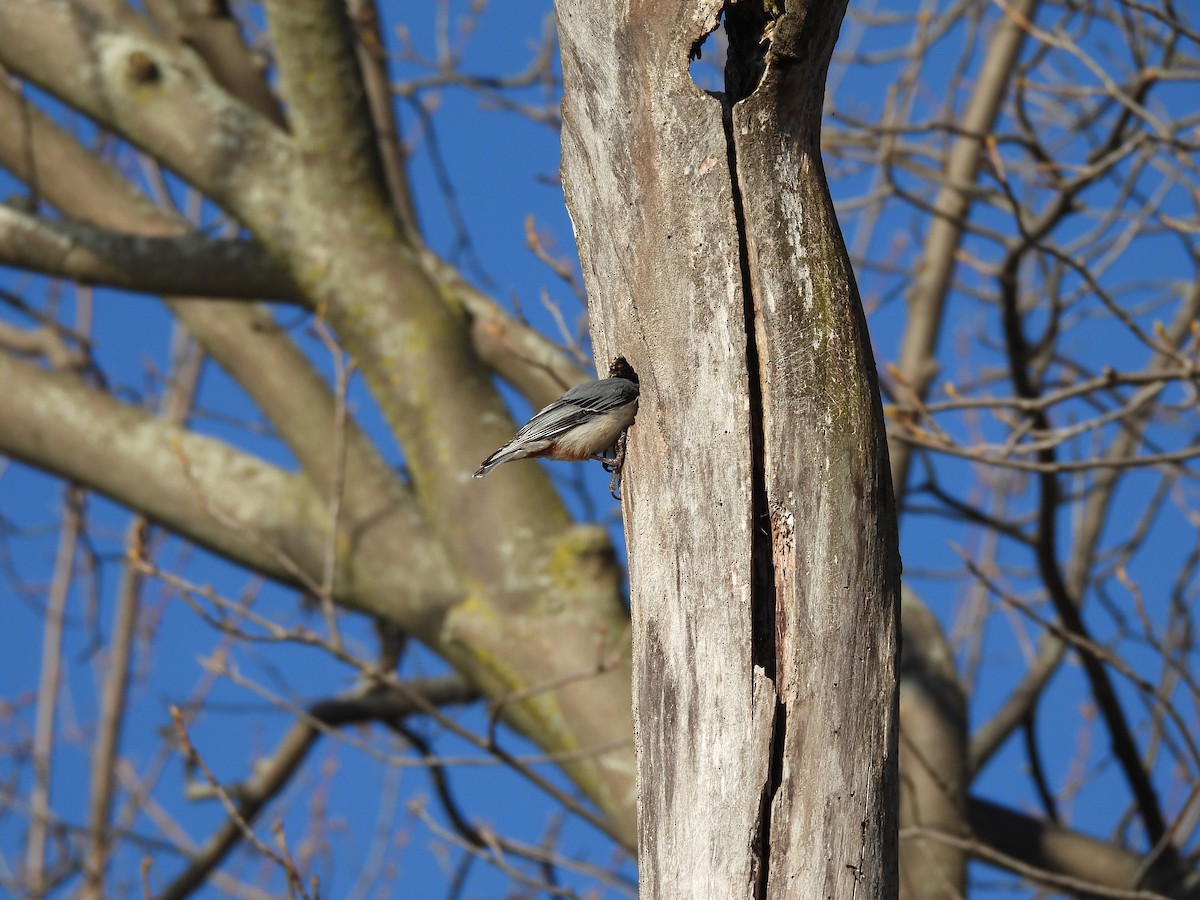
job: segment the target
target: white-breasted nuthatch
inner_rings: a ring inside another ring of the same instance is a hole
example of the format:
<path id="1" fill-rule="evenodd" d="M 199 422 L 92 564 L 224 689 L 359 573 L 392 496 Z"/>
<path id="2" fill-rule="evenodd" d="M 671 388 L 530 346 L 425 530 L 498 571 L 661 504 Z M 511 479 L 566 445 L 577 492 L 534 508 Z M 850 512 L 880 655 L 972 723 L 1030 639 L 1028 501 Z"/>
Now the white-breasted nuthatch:
<path id="1" fill-rule="evenodd" d="M 520 428 L 511 440 L 488 457 L 474 474 L 476 478 L 484 477 L 494 468 L 506 462 L 531 457 L 542 457 L 559 460 L 580 461 L 596 458 L 612 463 L 601 455 L 616 444 L 624 432 L 633 422 L 638 408 L 639 386 L 635 381 L 620 377 L 610 377 L 576 386 L 535 415 L 530 421 Z"/>

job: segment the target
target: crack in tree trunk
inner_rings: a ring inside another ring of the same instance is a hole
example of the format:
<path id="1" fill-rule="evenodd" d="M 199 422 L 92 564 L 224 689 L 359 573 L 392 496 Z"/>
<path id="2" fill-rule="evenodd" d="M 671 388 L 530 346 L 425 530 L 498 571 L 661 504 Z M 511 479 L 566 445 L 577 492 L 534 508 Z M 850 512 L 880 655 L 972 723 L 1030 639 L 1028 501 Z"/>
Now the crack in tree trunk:
<path id="1" fill-rule="evenodd" d="M 767 500 L 765 467 L 762 394 L 759 382 L 760 377 L 748 248 L 745 242 L 745 220 L 737 178 L 736 149 L 732 128 L 732 109 L 727 94 L 723 104 L 723 124 L 725 128 L 730 172 L 735 175 L 732 181 L 732 195 L 739 242 L 738 250 L 744 306 L 749 395 L 752 513 L 751 654 L 752 661 L 774 685 L 776 678 L 776 601 L 773 535 Z M 756 839 L 759 867 L 756 896 L 763 896 L 769 876 L 769 847 L 771 811 L 782 768 L 783 730 L 786 708 L 777 700 L 770 742 L 769 778 L 764 786 L 759 831 Z"/>
<path id="2" fill-rule="evenodd" d="M 762 37 L 767 19 L 760 9 L 726 2 L 720 18 L 728 39 L 722 112 L 736 228 L 744 310 L 749 398 L 752 512 L 751 657 L 754 665 L 764 672 L 777 696 L 769 741 L 769 762 L 760 805 L 760 817 L 753 850 L 758 868 L 754 880 L 755 900 L 766 898 L 770 877 L 771 820 L 776 792 L 781 784 L 787 708 L 777 694 L 777 606 L 774 535 L 767 499 L 763 400 L 750 257 L 733 125 L 733 106 L 754 91 L 763 75 L 769 40 Z"/>

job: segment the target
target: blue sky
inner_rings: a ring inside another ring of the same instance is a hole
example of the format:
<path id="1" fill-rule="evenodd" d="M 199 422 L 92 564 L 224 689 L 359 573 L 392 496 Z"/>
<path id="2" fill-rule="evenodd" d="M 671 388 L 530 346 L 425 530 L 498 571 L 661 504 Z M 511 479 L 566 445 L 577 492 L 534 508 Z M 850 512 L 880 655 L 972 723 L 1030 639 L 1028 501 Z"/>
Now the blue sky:
<path id="1" fill-rule="evenodd" d="M 557 303 L 572 328 L 583 312 L 570 290 L 526 247 L 525 220 L 531 215 L 549 247 L 573 260 L 571 231 L 557 181 L 558 133 L 455 87 L 437 93 L 435 146 L 429 135 L 416 143 L 409 171 L 427 241 L 502 302 L 515 303 L 539 328 L 555 329 L 541 298 Z M 272 644 L 229 646 L 176 596 L 155 582 L 147 588 L 133 715 L 123 745 L 135 771 L 150 766 L 161 751 L 168 705 L 181 704 L 205 679 L 206 661 L 226 653 L 239 678 L 213 677 L 205 714 L 191 736 L 218 778 L 237 781 L 283 732 L 291 720 L 263 691 L 298 705 L 348 689 L 355 674 L 317 649 Z M 293 849 L 304 845 L 306 823 L 329 810 L 321 835 L 309 835 L 325 897 L 423 897 L 444 895 L 462 856 L 408 807 L 424 796 L 433 819 L 445 826 L 423 767 L 405 764 L 405 751 L 375 727 L 351 733 L 381 750 L 383 759 L 345 742 L 325 740 L 264 821 L 281 817 Z M 0 635 L 0 696 L 19 709 L 0 729 L 0 740 L 10 747 L 30 728 L 39 661 L 42 612 L 63 494 L 60 484 L 26 467 L 12 464 L 0 471 L 0 526 L 10 531 L 2 564 L 15 576 L 0 583 L 7 626 Z M 127 513 L 101 497 L 88 498 L 89 528 L 100 563 L 95 590 L 81 577 L 72 591 L 53 799 L 55 811 L 72 822 L 84 820 L 90 723 L 96 705 L 96 634 L 108 634 Z M 1124 782 L 1107 761 L 1107 738 L 1080 710 L 1087 697 L 1080 669 L 1070 662 L 1056 676 L 1042 703 L 1038 741 L 1054 784 L 1063 783 L 1080 757 L 1095 772 L 1068 812 L 1075 826 L 1105 837 L 1128 802 Z M 471 818 L 531 844 L 560 826 L 559 851 L 632 877 L 632 866 L 589 826 L 555 808 L 514 773 L 482 760 L 450 769 L 454 792 Z M 168 361 L 172 323 L 158 300 L 97 289 L 97 354 L 117 393 L 132 401 L 154 394 Z M 978 529 L 916 511 L 901 528 L 906 579 L 950 629 L 967 594 L 958 547 L 970 554 L 983 538 Z M 465 41 L 462 67 L 471 74 L 517 73 L 527 65 L 543 34 L 547 3 L 506 3 L 488 10 Z M 193 426 L 287 467 L 293 463 L 280 441 L 242 426 L 258 417 L 245 395 L 215 366 L 206 368 Z M 158 552 L 164 566 L 230 596 L 253 592 L 255 609 L 295 620 L 296 595 L 168 539 Z M 985 721 L 1025 669 L 1014 618 L 992 616 L 981 641 L 987 674 L 971 699 L 971 723 Z M 1197 540 L 1183 507 L 1154 524 L 1153 553 L 1139 554 L 1128 566 L 1154 604 Z M 942 342 L 945 379 L 962 370 L 961 345 L 971 342 L 973 367 L 999 364 L 1002 355 L 974 337 L 997 327 L 979 307 L 956 296 Z M 903 319 L 902 282 L 886 275 L 859 274 L 880 363 L 893 360 Z M 1037 811 L 1018 741 L 1012 740 L 985 769 L 973 790 L 1008 806 Z M 837 107 L 867 118 L 877 112 L 899 68 L 883 64 L 871 71 L 834 66 Z M 217 805 L 181 801 L 185 776 L 177 758 L 167 757 L 157 796 L 181 828 L 200 841 L 225 817 Z M 603 472 L 554 466 L 575 512 L 611 524 L 619 546 L 619 518 Z M 921 235 L 920 219 L 890 209 L 863 251 L 868 257 L 912 259 Z M 1142 365 L 1145 350 L 1097 321 L 1080 327 L 1077 338 L 1098 365 Z M 1107 277 L 1126 281 L 1159 280 L 1178 264 L 1183 250 L 1164 237 L 1157 253 L 1117 260 Z M 39 303 L 61 289 L 65 322 L 72 318 L 73 290 L 0 268 L 0 288 Z M 430 53 L 438 23 L 431 5 L 415 13 L 396 2 L 383 6 L 391 29 L 402 15 L 413 46 Z M 360 380 L 351 389 L 352 408 L 393 463 L 403 463 Z M 472 864 L 462 897 L 500 897 L 512 882 L 492 865 Z M 25 819 L 11 814 L 0 819 L 0 854 L 9 867 L 20 861 Z M 1115 521 L 1135 518 L 1155 476 L 1128 477 Z M 332 363 L 299 314 L 287 309 L 278 313 L 327 372 Z M 938 463 L 944 481 L 968 495 L 980 473 L 963 462 Z M 976 866 L 973 876 L 994 888 L 989 897 L 1027 897 L 1008 876 Z M 131 894 L 136 890 L 140 852 L 131 848 L 119 855 L 113 872 Z M 885 49 L 908 40 L 900 28 L 862 31 L 860 49 Z M 374 638 L 366 621 L 343 615 L 343 635 L 369 655 Z M 478 750 L 421 723 L 443 756 L 479 756 Z M 441 662 L 419 648 L 405 662 L 408 675 L 444 672 Z M 839 200 L 860 194 L 872 175 L 868 172 L 833 180 Z M 251 881 L 264 863 L 240 853 L 228 869 Z M 1091 604 L 1088 620 L 1102 641 L 1111 636 L 1111 621 Z M 957 52 L 952 33 L 930 51 L 952 69 Z M 932 117 L 947 101 L 932 84 L 920 97 Z M 393 74 L 399 80 L 428 74 L 418 64 L 396 61 Z M 999 558 L 1016 566 L 1030 563 L 1023 549 L 1004 545 Z M 142 813 L 133 830 L 155 836 L 163 823 Z M 417 123 L 411 107 L 399 104 L 400 121 L 408 134 Z M 482 731 L 487 715 L 476 705 L 463 722 Z M 175 868 L 167 854 L 151 877 L 160 884 Z M 505 732 L 504 746 L 523 754 L 536 749 Z M 1028 507 L 1032 488 L 1024 483 L 1013 492 L 1013 503 Z M 544 103 L 544 91 L 533 87 L 516 96 L 527 103 Z M 1127 709 L 1141 711 L 1134 691 L 1120 684 Z M 970 246 L 984 260 L 998 252 L 984 240 Z M 0 780 L 10 777 L 15 765 L 0 751 Z M 565 883 L 590 888 L 591 878 L 563 873 Z M 999 215 L 983 209 L 980 220 L 1003 225 Z M 1171 786 L 1172 772 L 1155 771 L 1158 784 Z M 0 320 L 20 322 L 11 310 L 0 305 Z M 453 186 L 453 201 L 438 185 L 444 175 Z M 855 247 L 856 221 L 847 221 L 847 239 Z M 308 612 L 308 625 L 321 628 L 319 612 Z M 464 4 L 454 4 L 453 22 L 459 22 Z M 16 189 L 0 172 L 0 190 Z M 513 395 L 516 416 L 528 411 Z M 225 896 L 216 886 L 199 896 Z M 968 290 L 973 276 L 959 272 Z"/>

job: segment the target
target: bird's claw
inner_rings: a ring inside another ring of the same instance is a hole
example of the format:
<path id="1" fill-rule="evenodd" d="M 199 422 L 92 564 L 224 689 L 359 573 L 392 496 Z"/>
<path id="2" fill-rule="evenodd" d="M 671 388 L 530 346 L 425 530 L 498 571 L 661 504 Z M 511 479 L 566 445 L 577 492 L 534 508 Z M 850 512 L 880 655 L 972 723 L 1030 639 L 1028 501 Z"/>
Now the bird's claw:
<path id="1" fill-rule="evenodd" d="M 622 472 L 625 459 L 627 432 L 623 432 L 619 438 L 614 448 L 615 452 L 612 457 L 596 457 L 601 463 L 605 471 L 611 473 L 610 484 L 610 494 L 615 500 L 620 500 L 620 489 L 622 478 Z"/>

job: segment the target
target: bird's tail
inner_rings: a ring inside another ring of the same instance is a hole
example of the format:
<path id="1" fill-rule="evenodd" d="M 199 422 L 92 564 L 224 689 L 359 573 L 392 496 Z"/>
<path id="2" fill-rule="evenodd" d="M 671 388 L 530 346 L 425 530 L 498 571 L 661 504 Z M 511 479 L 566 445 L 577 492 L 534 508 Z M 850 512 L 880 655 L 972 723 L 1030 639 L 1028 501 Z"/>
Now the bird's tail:
<path id="1" fill-rule="evenodd" d="M 482 478 L 489 474 L 494 468 L 508 461 L 524 458 L 528 453 L 525 449 L 508 444 L 496 451 L 485 460 L 474 474 L 474 478 Z"/>

